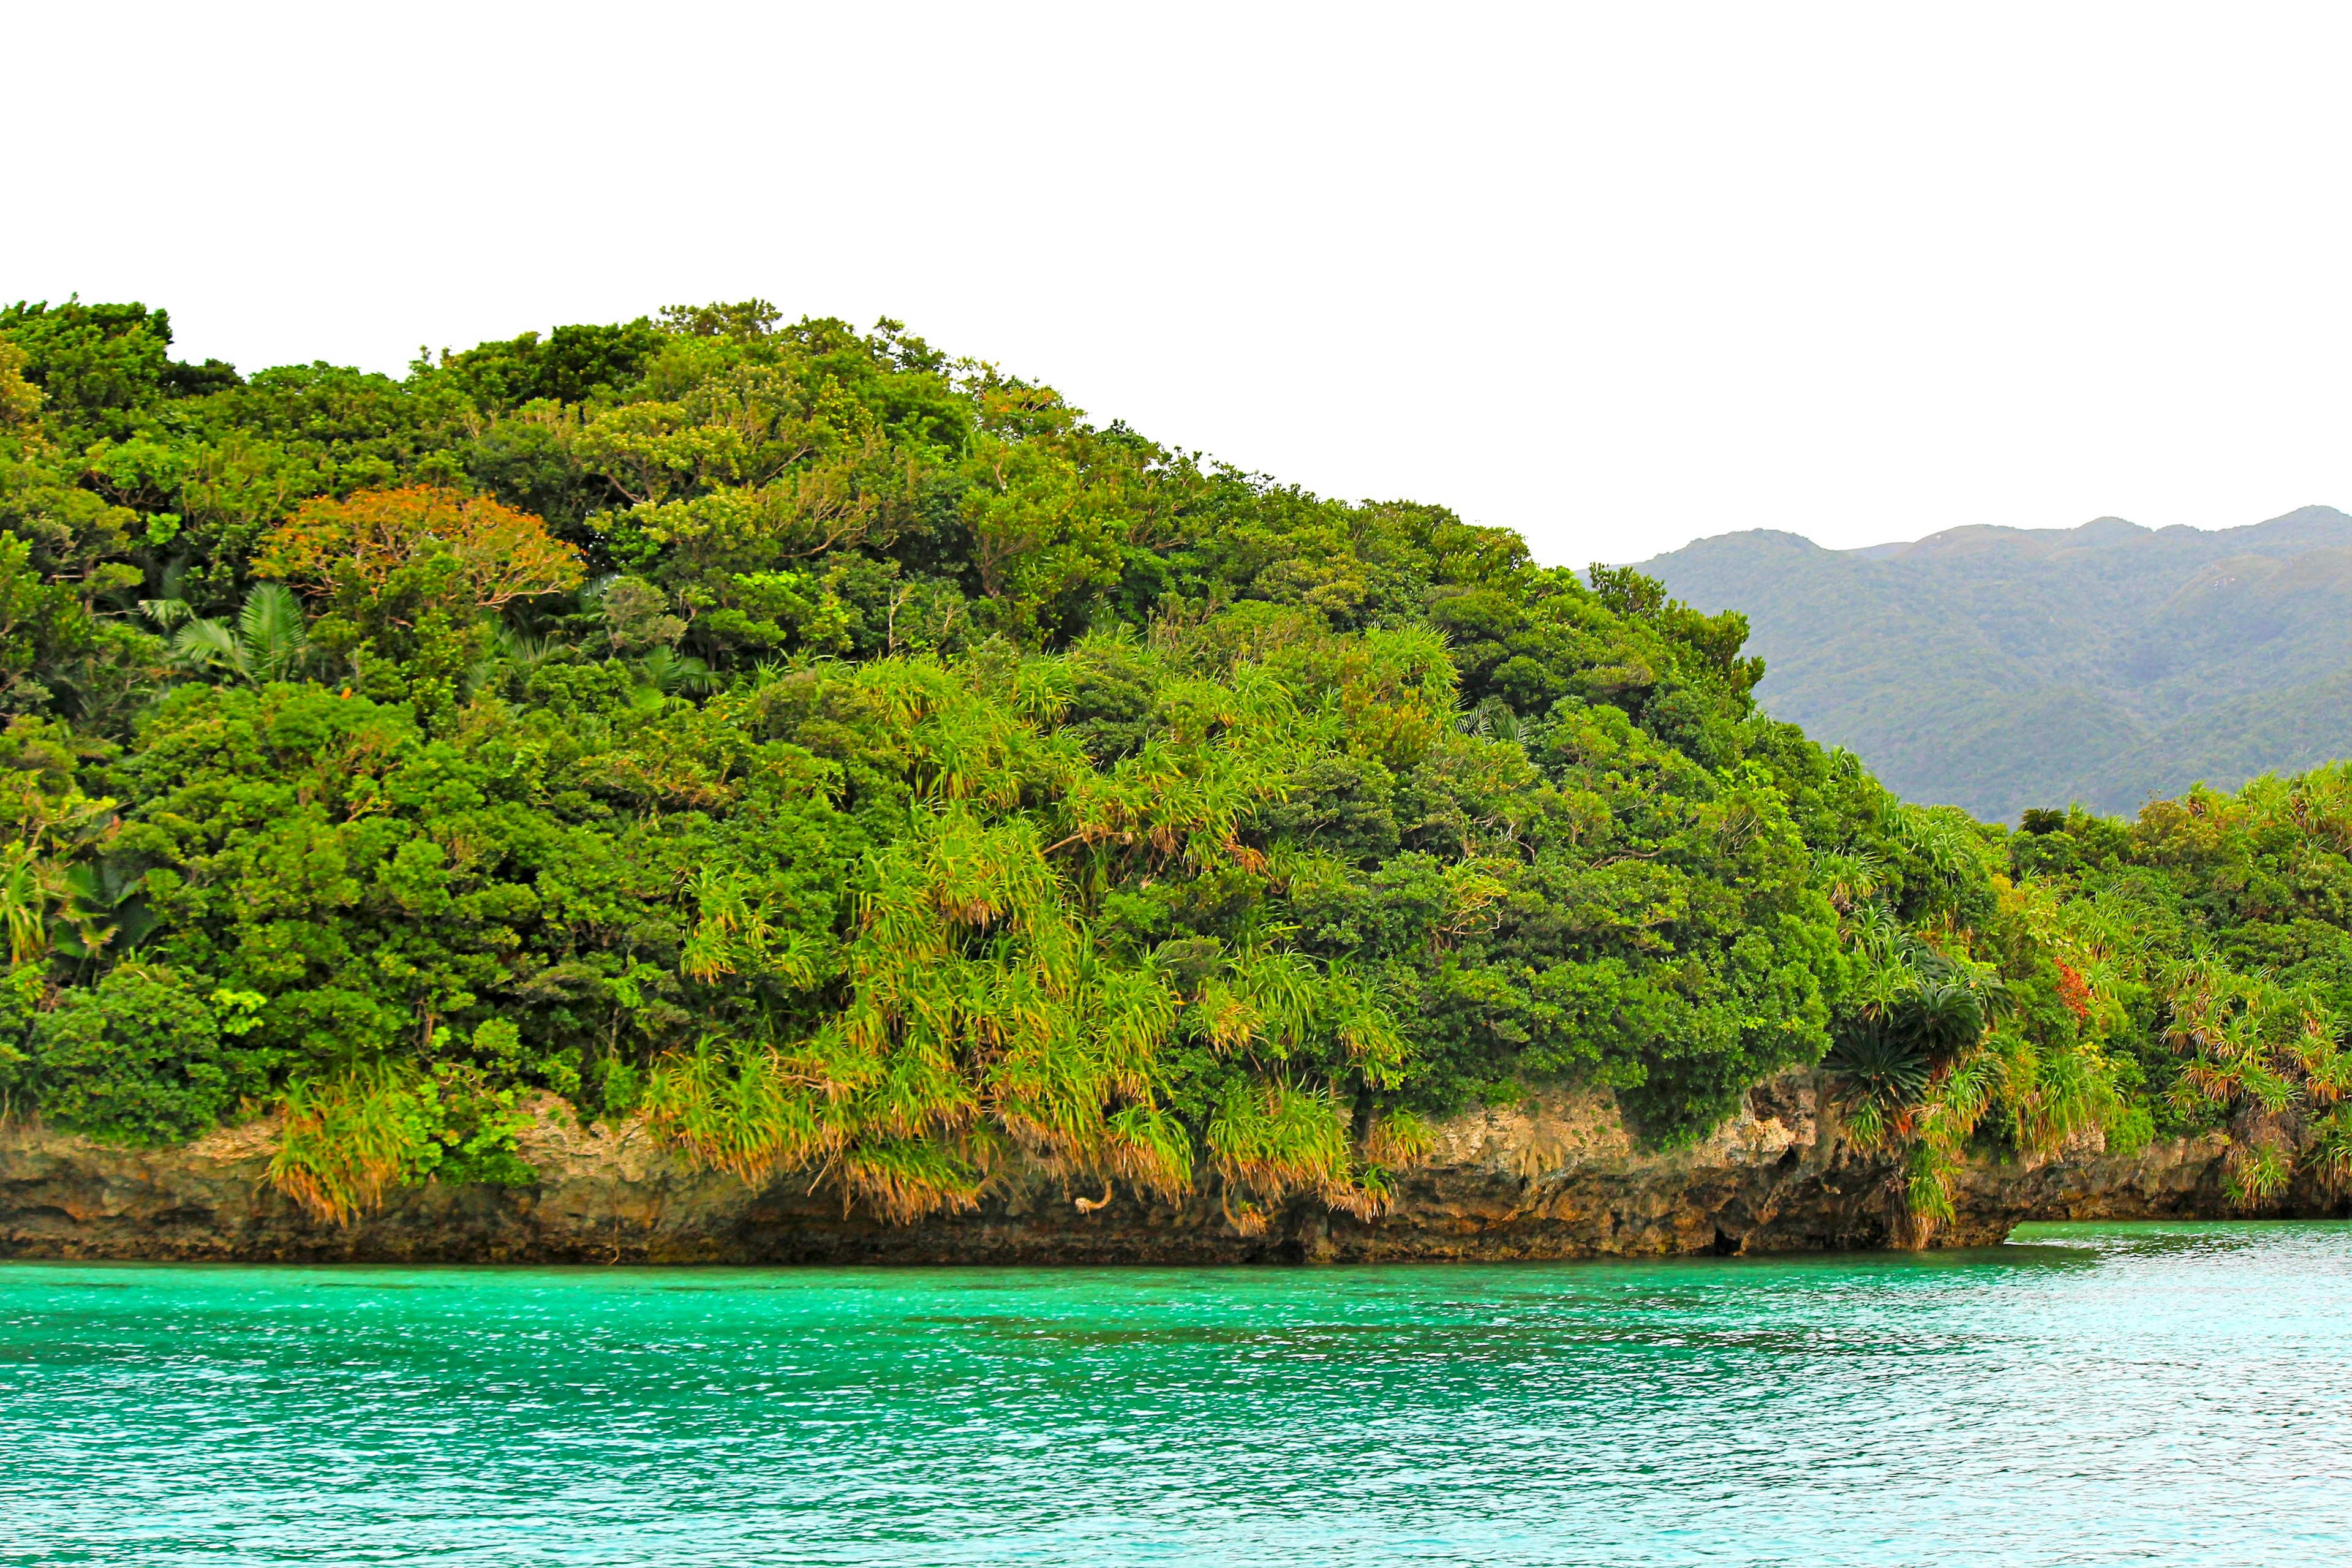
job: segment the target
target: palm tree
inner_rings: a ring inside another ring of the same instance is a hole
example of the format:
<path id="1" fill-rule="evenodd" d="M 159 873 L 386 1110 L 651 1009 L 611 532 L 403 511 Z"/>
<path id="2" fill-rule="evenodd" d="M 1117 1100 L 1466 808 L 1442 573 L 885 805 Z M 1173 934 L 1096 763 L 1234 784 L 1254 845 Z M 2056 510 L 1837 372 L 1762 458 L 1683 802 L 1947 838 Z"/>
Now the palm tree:
<path id="1" fill-rule="evenodd" d="M 72 866 L 61 874 L 54 919 L 65 930 L 52 939 L 56 951 L 69 957 L 93 960 L 108 951 L 129 951 L 153 927 L 156 919 L 146 902 L 144 874 L 116 861 L 102 860 Z"/>
<path id="2" fill-rule="evenodd" d="M 645 688 L 666 697 L 678 691 L 707 692 L 717 684 L 707 664 L 698 658 L 680 654 L 668 646 L 656 646 L 635 662 L 635 668 Z"/>
<path id="3" fill-rule="evenodd" d="M 225 620 L 194 617 L 184 599 L 142 601 L 142 610 L 161 627 L 179 626 L 171 648 L 173 659 L 194 673 L 226 673 L 253 684 L 290 679 L 299 674 L 311 658 L 306 620 L 293 594 L 281 584 L 260 584 L 250 589 L 233 629 Z"/>
<path id="4" fill-rule="evenodd" d="M 485 654 L 468 668 L 467 679 L 469 690 L 477 694 L 485 690 L 505 691 L 538 668 L 573 651 L 571 646 L 552 637 L 531 637 L 501 620 L 492 625 L 490 645 Z"/>

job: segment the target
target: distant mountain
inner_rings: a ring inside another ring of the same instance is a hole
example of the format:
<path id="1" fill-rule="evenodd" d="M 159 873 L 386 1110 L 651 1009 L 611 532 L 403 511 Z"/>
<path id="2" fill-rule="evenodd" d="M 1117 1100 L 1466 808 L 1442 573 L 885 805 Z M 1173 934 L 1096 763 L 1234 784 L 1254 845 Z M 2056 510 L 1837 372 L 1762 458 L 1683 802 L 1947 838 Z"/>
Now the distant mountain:
<path id="1" fill-rule="evenodd" d="M 2231 786 L 2263 771 L 2297 769 L 2352 752 L 2352 515 L 2310 506 L 2257 525 L 2213 532 L 2176 526 L 2156 531 L 2111 517 L 2064 531 L 1965 526 L 1908 543 L 1832 552 L 1790 533 L 1756 530 L 1707 539 L 1642 564 L 1676 597 L 1705 610 L 1744 610 L 1769 669 L 1759 693 L 1769 711 L 1856 752 L 1906 799 L 1959 805 L 1982 816 L 2013 819 L 2022 808 L 2079 801 L 2123 813 L 2200 779 Z"/>

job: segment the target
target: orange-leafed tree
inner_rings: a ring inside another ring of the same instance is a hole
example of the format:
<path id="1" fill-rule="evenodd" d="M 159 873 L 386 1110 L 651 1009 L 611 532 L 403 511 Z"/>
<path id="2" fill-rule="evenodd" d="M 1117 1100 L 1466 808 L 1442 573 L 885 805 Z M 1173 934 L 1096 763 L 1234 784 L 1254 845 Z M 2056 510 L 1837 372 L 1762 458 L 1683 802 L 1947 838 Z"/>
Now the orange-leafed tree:
<path id="1" fill-rule="evenodd" d="M 584 576 L 578 550 L 551 536 L 541 519 L 490 500 L 432 487 L 412 486 L 307 502 L 272 533 L 253 563 L 257 575 L 291 581 L 313 596 L 322 612 L 310 627 L 311 645 L 349 663 L 355 684 L 369 696 L 414 701 L 427 715 L 452 710 L 464 688 L 466 673 L 490 643 L 492 616 L 514 600 L 575 588 Z"/>
<path id="2" fill-rule="evenodd" d="M 259 575 L 286 579 L 324 597 L 379 599 L 390 594 L 404 573 L 428 561 L 444 568 L 434 575 L 481 611 L 496 611 L 518 598 L 569 590 L 583 580 L 582 558 L 576 548 L 550 535 L 541 519 L 495 500 L 428 486 L 410 486 L 308 501 L 273 532 L 255 563 Z"/>

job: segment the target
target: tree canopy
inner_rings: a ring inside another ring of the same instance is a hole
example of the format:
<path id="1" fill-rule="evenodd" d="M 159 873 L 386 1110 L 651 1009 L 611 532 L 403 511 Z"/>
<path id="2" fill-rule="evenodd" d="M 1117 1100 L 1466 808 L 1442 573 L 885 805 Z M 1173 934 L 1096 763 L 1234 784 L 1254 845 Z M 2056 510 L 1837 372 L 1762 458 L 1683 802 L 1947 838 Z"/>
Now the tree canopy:
<path id="1" fill-rule="evenodd" d="M 865 332 L 750 300 L 423 357 L 400 379 L 317 363 L 254 373 L 172 359 L 169 317 L 139 305 L 16 305 L 0 323 L 0 901 L 11 964 L 0 997 L 0 1089 L 14 1106 L 116 1141 L 184 1140 L 223 1120 L 280 1111 L 279 1184 L 322 1214 L 346 1215 L 406 1180 L 530 1181 L 513 1142 L 530 1095 L 557 1094 L 584 1117 L 642 1121 L 696 1161 L 746 1175 L 800 1170 L 894 1220 L 962 1206 L 1021 1172 L 1166 1194 L 1211 1185 L 1244 1230 L 1292 1201 L 1378 1215 L 1436 1115 L 1561 1079 L 1607 1088 L 1654 1142 L 1705 1136 L 1766 1076 L 1825 1061 L 1854 1127 L 1902 1153 L 1923 1216 L 1970 1142 L 2044 1150 L 2082 1135 L 2243 1123 L 2251 1193 L 2335 1098 L 2336 958 L 2352 907 L 2308 889 L 2343 871 L 2332 775 L 2018 836 L 1899 803 L 1855 762 L 1759 713 L 1742 617 L 1694 612 L 1635 572 L 1540 567 L 1517 536 L 1424 503 L 1335 501 L 1088 420 L 1046 386 L 938 352 L 891 321 Z M 2213 901 L 2273 860 L 2274 902 Z"/>

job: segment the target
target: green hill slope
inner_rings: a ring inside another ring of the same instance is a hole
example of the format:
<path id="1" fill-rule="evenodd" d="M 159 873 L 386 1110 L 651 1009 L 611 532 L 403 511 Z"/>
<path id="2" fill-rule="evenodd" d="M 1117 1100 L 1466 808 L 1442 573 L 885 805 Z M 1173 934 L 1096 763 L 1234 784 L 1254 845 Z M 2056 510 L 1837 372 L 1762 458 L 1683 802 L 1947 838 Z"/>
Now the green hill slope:
<path id="1" fill-rule="evenodd" d="M 135 304 L 0 309 L 0 1112 L 131 1144 L 272 1115 L 271 1182 L 321 1220 L 347 1219 L 402 1184 L 534 1184 L 519 1136 L 541 1097 L 751 1183 L 791 1180 L 898 1222 L 1055 1183 L 1082 1215 L 1127 1194 L 1208 1201 L 1243 1236 L 1293 1210 L 1371 1224 L 1432 1138 L 1427 1117 L 1563 1079 L 1609 1092 L 1654 1142 L 1698 1138 L 1785 1068 L 1823 1065 L 1846 1136 L 1902 1163 L 1897 1202 L 1922 1226 L 1951 1214 L 1947 1180 L 1973 1150 L 2050 1153 L 2087 1134 L 2231 1128 L 2235 1189 L 2261 1203 L 2297 1163 L 2352 1180 L 2352 1065 L 2335 1019 L 2352 1014 L 2352 767 L 2150 807 L 2137 822 L 2037 815 L 2020 834 L 1912 804 L 1757 706 L 1744 617 L 1695 612 L 1638 572 L 1538 567 L 1518 537 L 1417 502 L 1343 503 L 1185 456 L 885 322 L 869 333 L 747 301 L 486 342 L 389 377 L 320 363 L 255 370 L 173 361 L 168 317 Z M 2348 520 L 2315 512 L 2219 538 L 2104 523 L 2064 536 L 1967 531 L 1895 551 L 1834 555 L 1782 535 L 1711 542 L 1667 567 L 1683 594 L 1763 606 L 1785 703 L 1904 780 L 1969 768 L 1998 806 L 2045 795 L 2042 777 L 2157 777 L 2175 747 L 2235 766 L 2332 747 L 2351 697 L 2331 612 Z"/>
<path id="2" fill-rule="evenodd" d="M 1640 567 L 1698 608 L 1738 607 L 1769 668 L 1757 694 L 1768 709 L 1824 742 L 1852 748 L 1906 798 L 1961 805 L 1979 816 L 2013 819 L 2023 808 L 2079 799 L 2102 810 L 2127 812 L 2200 779 L 2229 786 L 2266 771 L 2296 769 L 2352 751 L 2352 728 L 2338 679 L 2352 668 L 2352 517 L 2316 506 L 2251 527 L 2210 532 L 2179 527 L 2153 531 L 2111 517 L 2064 531 L 1965 527 L 1907 544 L 1834 552 L 1787 533 L 1759 531 L 1704 540 Z"/>

